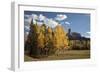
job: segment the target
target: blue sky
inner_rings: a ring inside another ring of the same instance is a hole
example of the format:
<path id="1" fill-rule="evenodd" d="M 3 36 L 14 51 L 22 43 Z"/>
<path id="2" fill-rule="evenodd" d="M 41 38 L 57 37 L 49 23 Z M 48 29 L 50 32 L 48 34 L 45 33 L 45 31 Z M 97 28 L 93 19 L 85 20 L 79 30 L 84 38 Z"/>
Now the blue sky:
<path id="1" fill-rule="evenodd" d="M 47 12 L 33 11 L 24 11 L 24 21 L 25 29 L 25 33 L 28 33 L 29 27 L 30 24 L 29 24 L 32 18 L 34 19 L 34 23 L 37 22 L 35 20 L 37 20 L 40 25 L 43 23 L 48 24 L 46 25 L 52 28 L 56 27 L 57 24 L 58 26 L 58 24 L 63 26 L 66 32 L 68 29 L 69 28 L 71 28 L 72 33 L 73 32 L 77 32 L 81 34 L 81 35 L 86 37 L 90 37 L 90 14 L 82 13 L 71 13 L 57 12 Z"/>

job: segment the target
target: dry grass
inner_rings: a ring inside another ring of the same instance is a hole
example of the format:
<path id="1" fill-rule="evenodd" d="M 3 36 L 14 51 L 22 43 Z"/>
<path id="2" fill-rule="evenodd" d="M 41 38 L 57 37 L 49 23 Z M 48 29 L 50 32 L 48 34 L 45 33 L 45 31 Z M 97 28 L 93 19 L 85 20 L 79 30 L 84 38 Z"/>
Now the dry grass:
<path id="1" fill-rule="evenodd" d="M 52 55 L 47 57 L 39 58 L 34 58 L 27 55 L 24 56 L 24 60 L 27 61 L 37 61 L 50 60 L 58 60 L 71 59 L 85 59 L 90 58 L 90 50 L 66 50 L 68 51 L 64 51 L 63 54 L 58 54 L 60 55 L 55 54 L 57 55 Z"/>

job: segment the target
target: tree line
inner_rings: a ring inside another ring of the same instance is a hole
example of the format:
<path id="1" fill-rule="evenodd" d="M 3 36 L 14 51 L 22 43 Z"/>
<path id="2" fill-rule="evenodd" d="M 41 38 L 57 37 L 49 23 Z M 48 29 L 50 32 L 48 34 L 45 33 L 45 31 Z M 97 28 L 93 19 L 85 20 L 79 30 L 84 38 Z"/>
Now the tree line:
<path id="1" fill-rule="evenodd" d="M 36 56 L 49 55 L 54 54 L 56 51 L 57 50 L 63 49 L 68 47 L 68 37 L 66 36 L 66 32 L 64 30 L 62 26 L 58 25 L 54 28 L 49 27 L 44 24 L 41 25 L 41 26 L 36 23 L 37 24 L 33 24 L 33 18 L 31 21 L 29 35 L 28 33 L 27 40 L 25 42 L 25 50 L 28 50 L 29 51 L 29 55 L 32 56 Z"/>

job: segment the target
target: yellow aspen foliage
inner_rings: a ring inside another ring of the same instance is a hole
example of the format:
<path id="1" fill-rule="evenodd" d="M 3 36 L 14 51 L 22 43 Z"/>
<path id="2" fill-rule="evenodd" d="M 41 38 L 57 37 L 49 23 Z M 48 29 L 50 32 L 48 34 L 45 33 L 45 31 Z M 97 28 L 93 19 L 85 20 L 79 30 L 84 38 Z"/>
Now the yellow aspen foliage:
<path id="1" fill-rule="evenodd" d="M 44 38 L 45 40 L 44 34 L 40 31 L 37 37 L 39 38 L 37 38 L 38 48 L 44 48 L 45 44 L 44 46 Z"/>
<path id="2" fill-rule="evenodd" d="M 63 26 L 62 28 L 59 24 L 58 27 L 57 25 L 54 31 L 54 44 L 55 48 L 62 49 L 68 46 L 68 42 L 65 31 L 64 32 Z"/>

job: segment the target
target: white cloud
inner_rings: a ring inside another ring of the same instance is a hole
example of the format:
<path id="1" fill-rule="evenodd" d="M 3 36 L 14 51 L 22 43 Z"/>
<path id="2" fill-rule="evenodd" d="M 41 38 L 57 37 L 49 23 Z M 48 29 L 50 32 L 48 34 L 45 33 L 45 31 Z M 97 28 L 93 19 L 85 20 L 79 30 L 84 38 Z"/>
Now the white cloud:
<path id="1" fill-rule="evenodd" d="M 43 14 L 40 14 L 38 18 L 38 20 L 42 21 L 46 19 L 45 18 L 47 17 L 43 16 Z"/>
<path id="2" fill-rule="evenodd" d="M 43 23 L 44 22 L 37 22 L 37 24 L 41 26 Z"/>
<path id="3" fill-rule="evenodd" d="M 28 17 L 30 18 L 24 19 L 25 23 L 29 23 L 28 24 L 31 22 L 32 18 Z"/>
<path id="4" fill-rule="evenodd" d="M 86 32 L 86 33 L 90 35 L 90 32 Z"/>
<path id="5" fill-rule="evenodd" d="M 66 21 L 65 24 L 70 25 L 70 23 Z"/>
<path id="6" fill-rule="evenodd" d="M 40 25 L 42 25 L 44 22 L 48 27 L 52 27 L 53 28 L 57 26 L 58 24 L 58 22 L 57 22 L 51 18 L 48 18 L 46 17 L 42 14 L 39 15 L 39 16 L 35 14 L 33 14 L 29 16 L 27 15 L 26 14 L 27 18 L 27 19 L 24 20 L 26 26 L 27 25 L 29 26 L 32 19 L 33 17 L 33 24 L 37 24 L 36 23 Z M 24 27 L 26 28 L 28 27 Z M 37 20 L 39 21 L 36 21 Z"/>
<path id="7" fill-rule="evenodd" d="M 31 15 L 31 20 L 33 17 L 33 20 L 37 20 L 38 19 L 38 15 L 34 14 Z"/>
<path id="8" fill-rule="evenodd" d="M 26 35 L 30 34 L 28 33 L 30 32 L 26 32 Z"/>
<path id="9" fill-rule="evenodd" d="M 56 15 L 55 20 L 61 21 L 66 19 L 67 17 L 67 15 L 61 14 L 57 14 L 57 17 Z"/>
<path id="10" fill-rule="evenodd" d="M 44 20 L 44 22 L 48 27 L 52 27 L 53 28 L 57 26 L 59 24 L 57 22 L 52 19 L 48 19 L 48 18 Z"/>
<path id="11" fill-rule="evenodd" d="M 24 39 L 26 42 L 29 32 L 25 32 L 24 35 Z"/>
<path id="12" fill-rule="evenodd" d="M 88 38 L 90 38 L 90 32 L 85 32 L 85 33 L 81 35 Z"/>
<path id="13" fill-rule="evenodd" d="M 34 18 L 33 20 L 33 24 L 36 24 L 37 22 Z"/>
<path id="14" fill-rule="evenodd" d="M 90 32 L 86 32 L 87 35 L 85 36 L 88 38 L 90 38 L 91 33 Z"/>
<path id="15" fill-rule="evenodd" d="M 28 32 L 30 30 L 30 26 L 24 26 L 24 27 Z"/>
<path id="16" fill-rule="evenodd" d="M 36 24 L 36 19 L 37 21 L 38 17 L 36 14 L 31 14 L 33 15 L 25 15 L 25 17 L 28 17 L 24 19 L 25 25 L 30 25 L 32 19 L 33 17 L 33 23 Z"/>
<path id="17" fill-rule="evenodd" d="M 24 15 L 24 17 L 29 18 L 31 16 L 29 15 Z"/>

